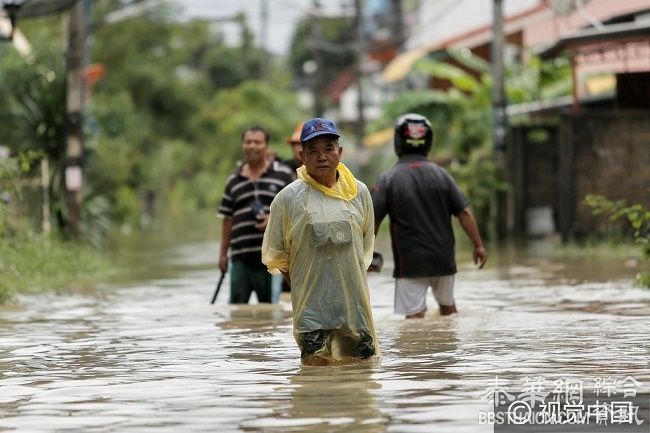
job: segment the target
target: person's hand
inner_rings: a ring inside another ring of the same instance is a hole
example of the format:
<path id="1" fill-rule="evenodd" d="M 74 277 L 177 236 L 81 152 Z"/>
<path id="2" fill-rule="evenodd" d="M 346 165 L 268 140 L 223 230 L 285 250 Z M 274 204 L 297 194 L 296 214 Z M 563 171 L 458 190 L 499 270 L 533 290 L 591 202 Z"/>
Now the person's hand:
<path id="1" fill-rule="evenodd" d="M 473 256 L 474 262 L 478 266 L 479 270 L 483 268 L 487 260 L 487 253 L 484 247 L 480 246 L 481 247 L 476 247 L 473 252 Z"/>
<path id="2" fill-rule="evenodd" d="M 219 263 L 219 269 L 222 271 L 220 272 L 226 273 L 228 269 L 228 259 L 227 254 L 224 254 L 220 256 Z"/>
<path id="3" fill-rule="evenodd" d="M 373 258 L 371 263 L 367 270 L 367 272 L 380 272 L 382 268 L 383 264 L 383 257 L 380 253 L 374 252 L 373 253 Z"/>
<path id="4" fill-rule="evenodd" d="M 264 231 L 268 223 L 269 215 L 270 214 L 264 214 L 257 217 L 258 224 L 257 222 L 254 227 L 261 231 Z"/>

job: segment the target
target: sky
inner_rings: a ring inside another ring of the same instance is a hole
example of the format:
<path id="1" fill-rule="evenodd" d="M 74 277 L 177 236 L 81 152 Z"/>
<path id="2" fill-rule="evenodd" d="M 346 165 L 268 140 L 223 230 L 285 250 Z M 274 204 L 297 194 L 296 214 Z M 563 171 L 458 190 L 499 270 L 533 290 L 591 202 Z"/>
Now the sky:
<path id="1" fill-rule="evenodd" d="M 268 38 L 266 44 L 267 49 L 277 54 L 287 54 L 295 27 L 300 18 L 307 14 L 311 9 L 312 0 L 267 0 L 269 17 L 268 32 Z M 245 11 L 248 17 L 249 25 L 255 34 L 258 44 L 261 27 L 261 5 L 263 0 L 176 0 L 185 10 L 184 18 L 218 18 L 232 16 L 241 11 Z M 341 4 L 352 4 L 352 0 L 328 0 L 320 2 L 327 13 L 341 11 Z M 237 28 L 233 25 L 224 25 L 224 32 L 229 40 L 236 38 Z"/>
<path id="2" fill-rule="evenodd" d="M 421 9 L 417 17 L 418 21 L 412 28 L 411 37 L 407 45 L 409 49 L 429 44 L 433 41 L 439 41 L 492 23 L 493 15 L 492 0 L 428 0 Z M 539 4 L 541 0 L 504 0 L 503 5 L 503 12 L 504 16 L 516 14 L 529 9 Z"/>
<path id="3" fill-rule="evenodd" d="M 448 34 L 456 34 L 492 22 L 492 7 L 491 0 L 426 0 L 419 12 L 412 17 L 416 22 L 411 23 L 409 49 L 443 37 Z M 283 55 L 288 53 L 292 36 L 298 21 L 312 10 L 313 0 L 265 0 L 268 2 L 269 16 L 268 38 L 266 48 L 275 53 Z M 185 8 L 185 18 L 218 18 L 232 16 L 240 11 L 246 11 L 250 25 L 255 34 L 258 44 L 261 27 L 261 5 L 264 0 L 175 0 Z M 339 14 L 343 11 L 352 14 L 354 0 L 320 0 L 324 13 Z M 529 8 L 540 2 L 540 0 L 504 0 L 504 14 L 513 14 Z M 223 29 L 228 41 L 237 42 L 238 29 L 233 25 L 226 25 Z M 387 0 L 365 0 L 366 8 L 372 10 L 386 6 Z"/>

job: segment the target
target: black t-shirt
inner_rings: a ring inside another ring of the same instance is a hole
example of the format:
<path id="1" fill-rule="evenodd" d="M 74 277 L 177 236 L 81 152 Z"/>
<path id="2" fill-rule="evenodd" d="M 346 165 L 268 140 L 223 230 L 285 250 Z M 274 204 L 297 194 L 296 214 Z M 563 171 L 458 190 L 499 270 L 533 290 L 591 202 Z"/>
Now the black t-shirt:
<path id="1" fill-rule="evenodd" d="M 390 228 L 395 266 L 393 276 L 397 278 L 411 278 L 448 275 L 456 273 L 455 253 L 454 246 L 455 242 L 451 220 L 451 216 L 459 213 L 469 205 L 469 201 L 460 190 L 448 172 L 422 155 L 409 154 L 401 157 L 393 167 L 380 175 L 378 182 L 372 190 L 372 194 L 376 225 L 380 223 L 387 214 L 390 219 Z"/>

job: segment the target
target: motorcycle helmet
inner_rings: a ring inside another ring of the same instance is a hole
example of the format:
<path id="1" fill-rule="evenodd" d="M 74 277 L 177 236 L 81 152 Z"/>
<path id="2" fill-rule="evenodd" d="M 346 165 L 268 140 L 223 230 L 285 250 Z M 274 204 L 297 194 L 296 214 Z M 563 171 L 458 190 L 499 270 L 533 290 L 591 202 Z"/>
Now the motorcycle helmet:
<path id="1" fill-rule="evenodd" d="M 394 145 L 396 154 L 400 157 L 405 154 L 421 154 L 426 156 L 432 148 L 432 139 L 433 133 L 431 125 L 427 118 L 415 113 L 409 113 L 401 116 L 396 120 L 394 132 Z"/>

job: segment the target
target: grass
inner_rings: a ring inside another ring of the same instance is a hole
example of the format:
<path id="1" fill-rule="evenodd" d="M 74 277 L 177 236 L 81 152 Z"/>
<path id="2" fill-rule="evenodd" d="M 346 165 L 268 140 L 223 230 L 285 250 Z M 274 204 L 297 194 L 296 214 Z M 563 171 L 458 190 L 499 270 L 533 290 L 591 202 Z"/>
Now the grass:
<path id="1" fill-rule="evenodd" d="M 572 242 L 565 244 L 559 244 L 553 253 L 557 256 L 565 257 L 586 258 L 619 259 L 634 259 L 643 260 L 643 254 L 641 248 L 636 244 L 630 241 L 626 242 L 622 241 L 604 240 L 600 241 L 594 240 L 580 243 Z"/>
<path id="2" fill-rule="evenodd" d="M 16 292 L 65 289 L 89 284 L 107 275 L 111 267 L 109 259 L 100 252 L 87 246 L 54 238 L 48 238 L 38 235 L 27 235 L 16 238 L 0 238 L 0 303 L 6 302 Z"/>

